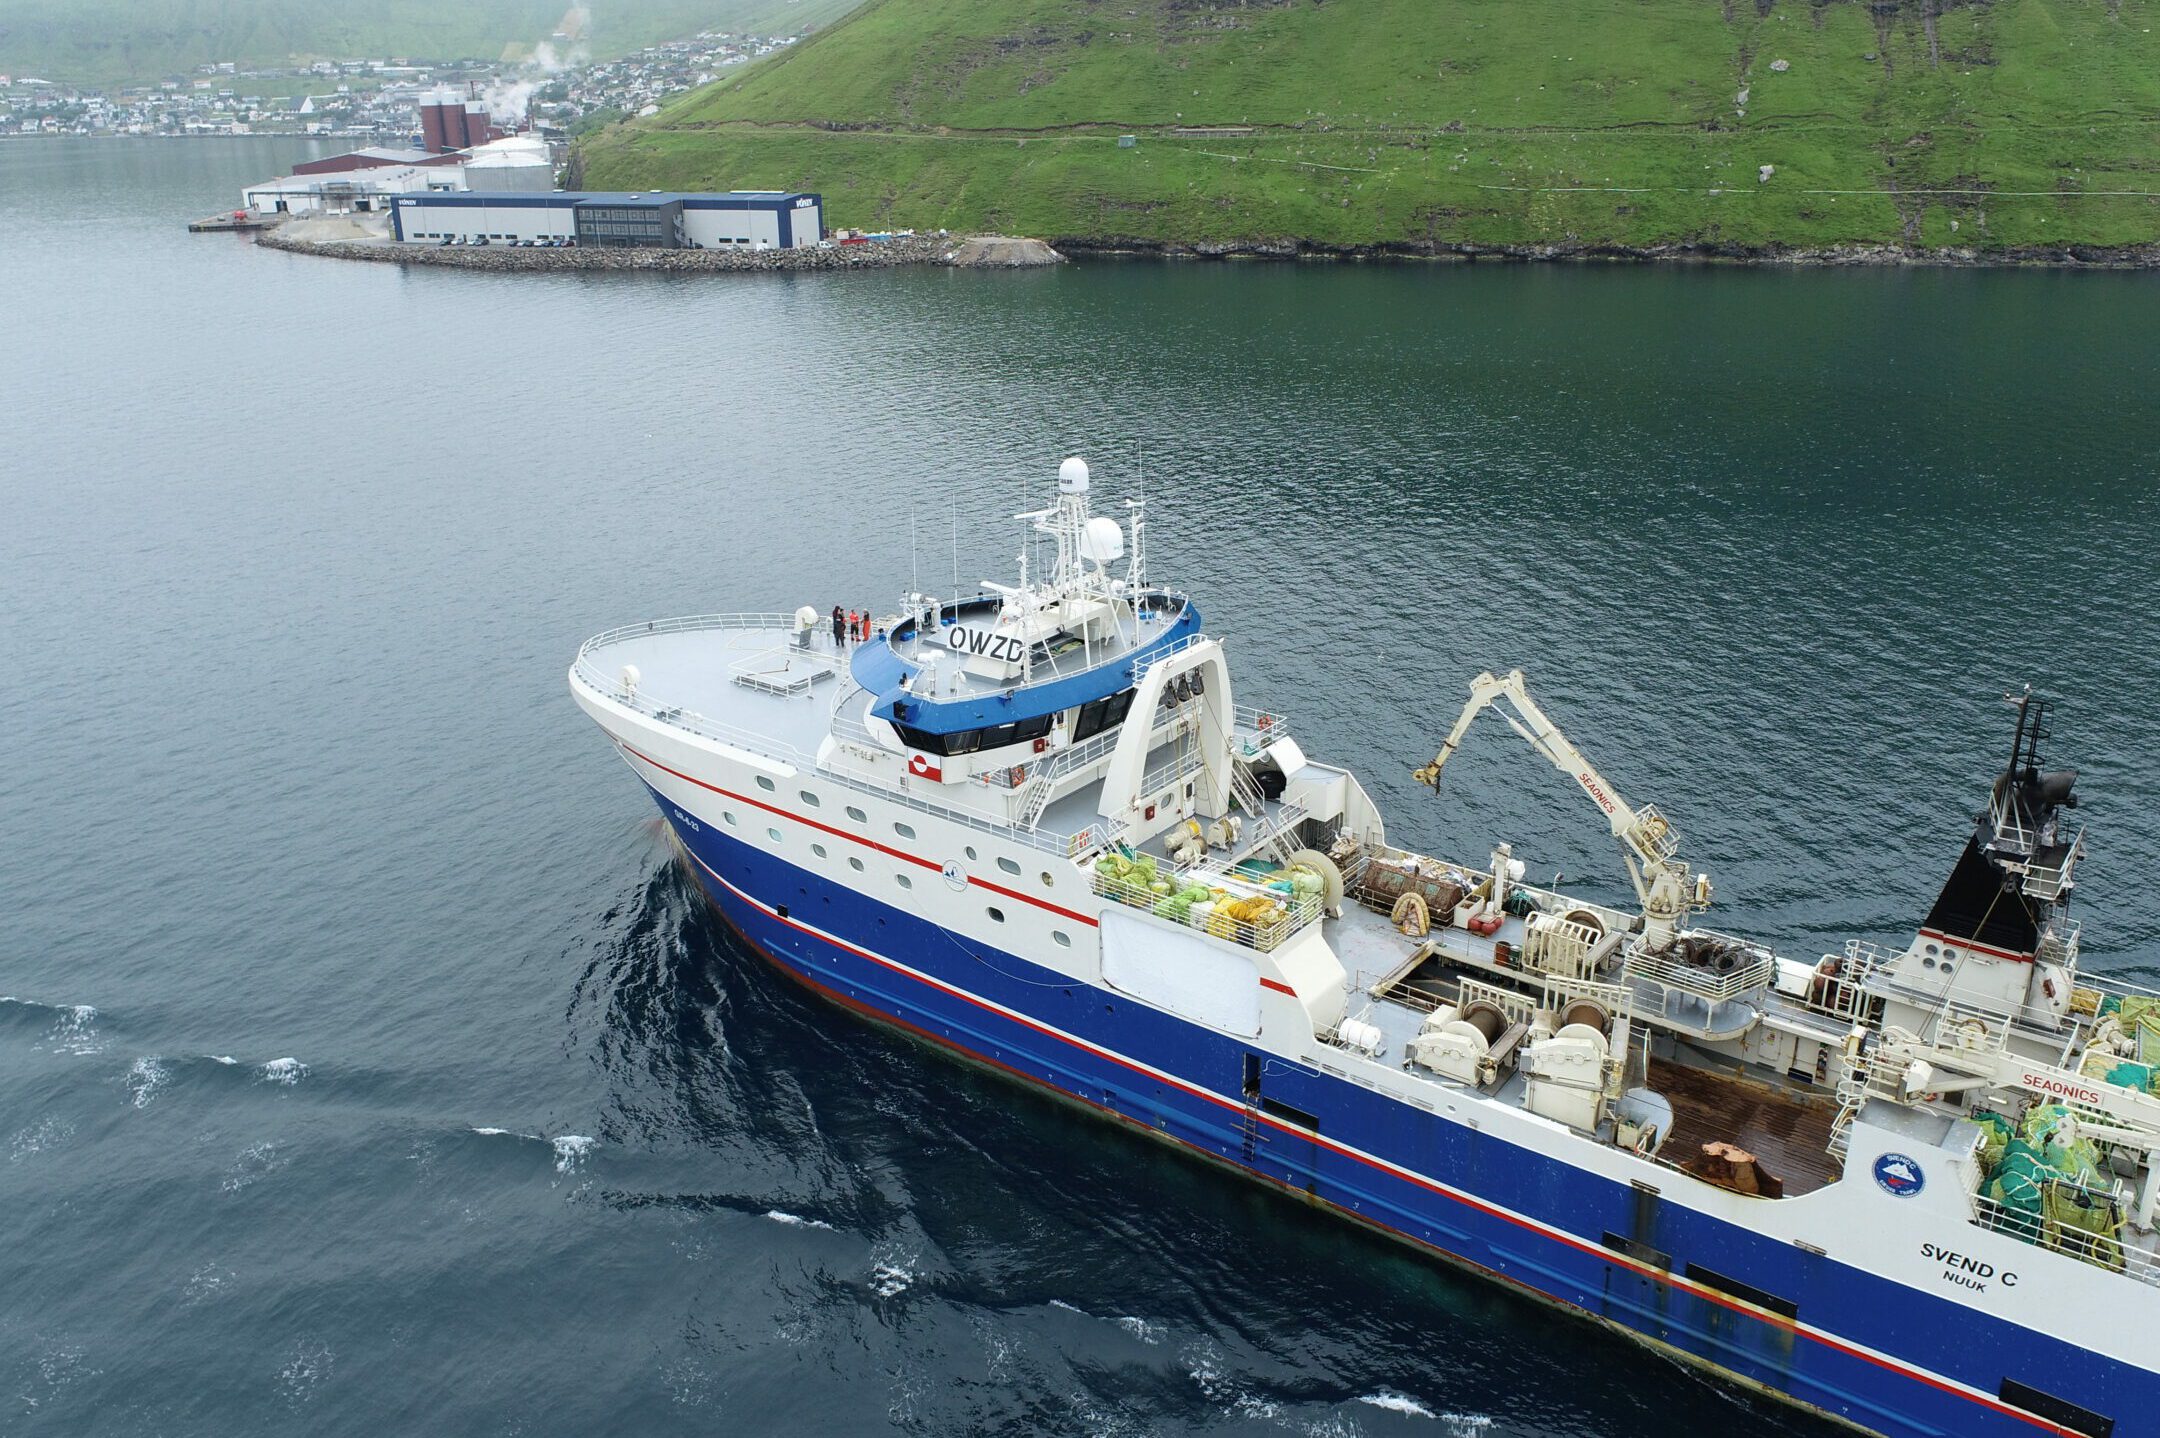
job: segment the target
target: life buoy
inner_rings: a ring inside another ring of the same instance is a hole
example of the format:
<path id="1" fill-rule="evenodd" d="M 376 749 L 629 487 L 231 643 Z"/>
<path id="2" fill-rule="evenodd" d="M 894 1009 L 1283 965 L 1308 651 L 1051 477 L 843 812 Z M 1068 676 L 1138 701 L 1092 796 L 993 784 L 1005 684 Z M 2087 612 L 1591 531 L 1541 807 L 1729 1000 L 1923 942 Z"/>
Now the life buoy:
<path id="1" fill-rule="evenodd" d="M 1272 728 L 1274 720 L 1271 714 L 1263 712 L 1257 718 L 1257 728 L 1260 733 L 1267 734 Z"/>
<path id="2" fill-rule="evenodd" d="M 1023 766 L 1013 766 L 1009 772 L 1009 786 L 1015 788 L 1020 787 L 1025 781 L 1025 770 Z"/>

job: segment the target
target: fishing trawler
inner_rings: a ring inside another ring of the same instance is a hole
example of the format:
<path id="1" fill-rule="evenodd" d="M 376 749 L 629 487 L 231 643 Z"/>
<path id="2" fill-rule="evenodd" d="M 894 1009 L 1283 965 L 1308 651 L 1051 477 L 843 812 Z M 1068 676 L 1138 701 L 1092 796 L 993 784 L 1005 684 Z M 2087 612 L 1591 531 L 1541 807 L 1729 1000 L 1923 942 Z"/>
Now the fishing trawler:
<path id="1" fill-rule="evenodd" d="M 936 598 L 913 592 L 861 643 L 828 637 L 817 613 L 704 615 L 617 628 L 585 643 L 568 675 L 573 694 L 649 791 L 723 914 L 771 963 L 841 1004 L 1775 1397 L 1884 1436 L 2160 1433 L 2160 998 L 2080 973 L 2073 774 L 2042 769 L 2043 701 L 2017 696 L 2015 740 L 1940 894 L 1907 940 L 1796 959 L 1698 923 L 1713 898 L 1666 815 L 1625 802 L 1534 701 L 1521 672 L 1483 675 L 1421 779 L 1437 788 L 1473 720 L 1489 708 L 1583 790 L 1624 854 L 1638 903 L 1620 908 L 1536 887 L 1506 841 L 1474 861 L 1405 851 L 1353 773 L 1307 754 L 1282 714 L 1236 702 L 1228 656 L 1189 597 L 1146 576 L 1144 506 L 1093 515 L 1087 465 L 1064 461 L 1053 506 L 1027 516 L 1019 581 Z"/>

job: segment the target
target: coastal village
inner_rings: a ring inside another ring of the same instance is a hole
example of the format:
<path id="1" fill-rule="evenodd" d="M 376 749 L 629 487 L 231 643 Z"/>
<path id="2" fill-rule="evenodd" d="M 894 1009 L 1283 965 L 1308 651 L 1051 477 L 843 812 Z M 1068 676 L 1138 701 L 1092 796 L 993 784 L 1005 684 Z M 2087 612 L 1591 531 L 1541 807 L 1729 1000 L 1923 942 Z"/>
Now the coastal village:
<path id="1" fill-rule="evenodd" d="M 566 137 L 617 118 L 652 113 L 669 97 L 707 83 L 725 71 L 796 43 L 793 35 L 751 35 L 712 31 L 599 63 L 587 59 L 577 36 L 560 33 L 504 62 L 420 60 L 402 57 L 319 60 L 303 66 L 251 68 L 227 60 L 153 83 L 106 90 L 60 83 L 29 75 L 0 74 L 0 135 L 199 136 L 246 134 L 318 135 L 403 143 L 411 138 L 420 97 L 447 86 L 485 97 L 492 113 L 530 121 L 544 136 Z"/>

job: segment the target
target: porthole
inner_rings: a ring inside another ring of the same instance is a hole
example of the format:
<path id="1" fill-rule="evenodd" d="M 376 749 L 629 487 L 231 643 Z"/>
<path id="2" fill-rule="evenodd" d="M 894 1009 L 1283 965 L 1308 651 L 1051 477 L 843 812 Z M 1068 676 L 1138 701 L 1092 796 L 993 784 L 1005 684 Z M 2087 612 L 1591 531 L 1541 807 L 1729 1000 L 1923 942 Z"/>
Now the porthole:
<path id="1" fill-rule="evenodd" d="M 730 811 L 723 811 L 723 818 L 725 823 L 730 827 L 737 827 L 737 817 Z"/>
<path id="2" fill-rule="evenodd" d="M 1936 966 L 1935 960 L 1931 957 L 1924 956 L 1921 961 L 1924 969 L 1933 970 Z"/>
<path id="3" fill-rule="evenodd" d="M 902 838 L 912 840 L 916 838 L 916 832 L 912 826 L 904 822 L 895 822 L 894 827 L 895 833 Z"/>
<path id="4" fill-rule="evenodd" d="M 817 795 L 807 790 L 801 790 L 798 797 L 805 806 L 813 808 L 820 807 L 822 802 Z"/>
<path id="5" fill-rule="evenodd" d="M 864 871 L 865 867 L 863 862 L 860 858 L 851 856 L 848 861 L 850 868 L 858 872 Z"/>
<path id="6" fill-rule="evenodd" d="M 1055 886 L 1055 878 L 1053 872 L 1045 870 L 1041 873 L 1040 877 L 1043 884 L 1046 888 Z"/>
<path id="7" fill-rule="evenodd" d="M 769 827 L 767 832 L 769 838 L 773 843 L 778 844 L 782 842 L 782 832 L 775 827 Z"/>
<path id="8" fill-rule="evenodd" d="M 1022 868 L 1017 861 L 1007 856 L 1001 856 L 996 861 L 999 868 L 1008 874 L 1016 876 L 1020 874 Z"/>
<path id="9" fill-rule="evenodd" d="M 898 873 L 894 875 L 897 885 L 904 889 L 912 889 L 912 878 L 908 875 L 904 873 Z"/>
<path id="10" fill-rule="evenodd" d="M 970 845 L 965 847 L 965 853 L 967 858 L 972 861 L 979 858 L 978 852 L 974 846 Z"/>
<path id="11" fill-rule="evenodd" d="M 1005 922 L 1005 916 L 1002 910 L 994 906 L 985 909 L 989 917 L 993 922 L 1001 923 Z"/>
<path id="12" fill-rule="evenodd" d="M 773 792 L 777 789 L 774 781 L 769 777 L 762 775 L 755 776 L 755 781 L 759 788 L 768 792 Z"/>
<path id="13" fill-rule="evenodd" d="M 863 809 L 852 805 L 846 807 L 846 812 L 849 818 L 858 823 L 867 823 L 867 815 Z"/>
<path id="14" fill-rule="evenodd" d="M 1053 939 L 1060 948 L 1071 948 L 1071 940 L 1068 934 L 1061 930 L 1053 930 Z"/>
<path id="15" fill-rule="evenodd" d="M 828 853 L 826 847 L 821 843 L 813 843 L 811 847 L 814 855 L 822 859 L 828 857 Z"/>

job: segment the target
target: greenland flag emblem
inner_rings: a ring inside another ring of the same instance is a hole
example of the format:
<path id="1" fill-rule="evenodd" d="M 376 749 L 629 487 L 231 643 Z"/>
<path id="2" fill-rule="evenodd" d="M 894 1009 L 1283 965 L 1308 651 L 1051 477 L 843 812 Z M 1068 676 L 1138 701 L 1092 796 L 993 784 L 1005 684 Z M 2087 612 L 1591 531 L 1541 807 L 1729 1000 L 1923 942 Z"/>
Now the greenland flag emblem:
<path id="1" fill-rule="evenodd" d="M 920 753 L 911 753 L 908 762 L 908 770 L 911 775 L 935 781 L 942 781 L 942 768 L 929 757 Z"/>

